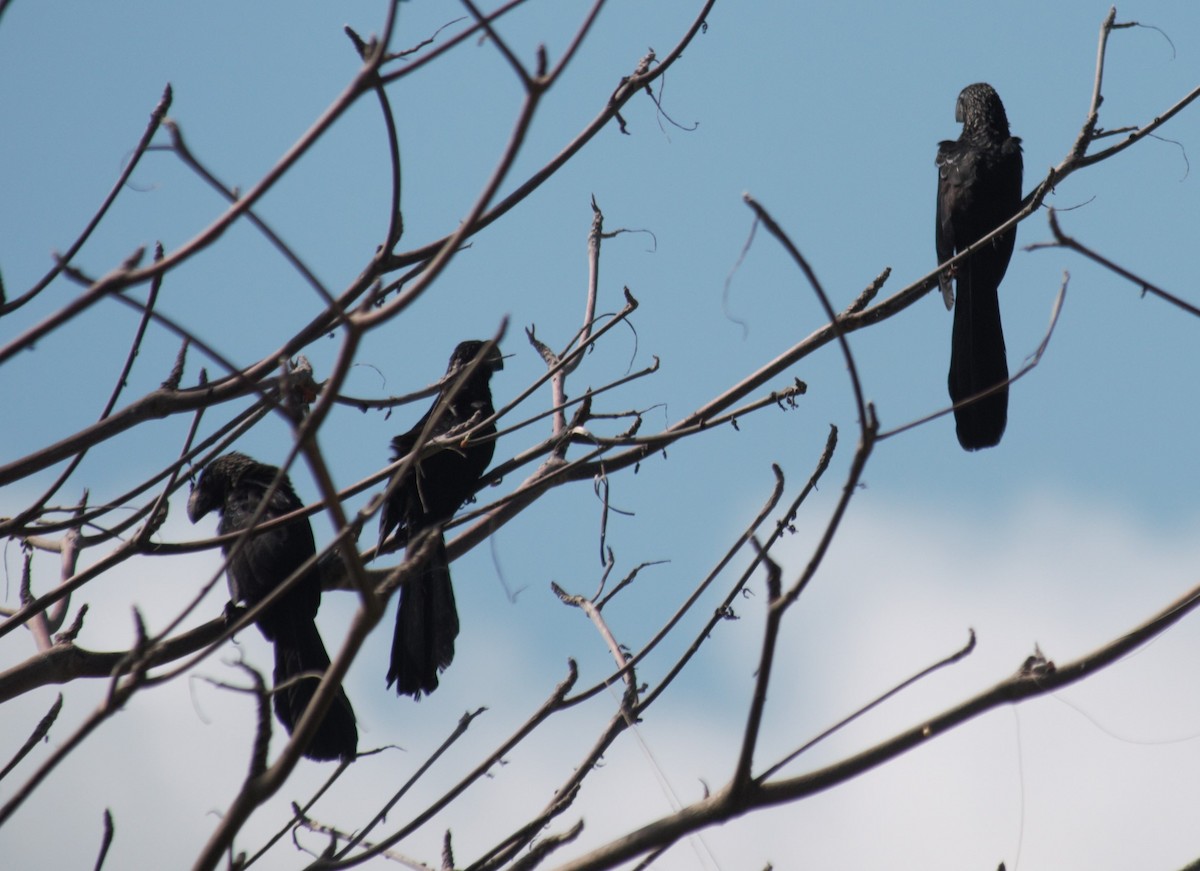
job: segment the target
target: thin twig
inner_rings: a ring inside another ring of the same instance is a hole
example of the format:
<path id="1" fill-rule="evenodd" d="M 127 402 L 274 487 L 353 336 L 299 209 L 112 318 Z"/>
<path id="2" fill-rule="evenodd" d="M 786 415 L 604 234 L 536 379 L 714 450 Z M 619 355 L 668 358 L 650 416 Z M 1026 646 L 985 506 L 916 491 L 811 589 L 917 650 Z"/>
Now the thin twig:
<path id="1" fill-rule="evenodd" d="M 63 697 L 60 692 L 48 712 L 44 715 L 21 747 L 17 750 L 9 761 L 0 772 L 0 780 L 7 776 L 41 741 L 45 739 L 62 709 Z"/>
<path id="2" fill-rule="evenodd" d="M 1050 209 L 1048 217 L 1050 227 L 1055 239 L 1054 245 L 1075 251 L 1141 288 L 1144 293 L 1149 293 L 1195 316 L 1200 316 L 1200 308 L 1167 291 L 1131 272 L 1119 266 L 1109 259 L 1064 233 L 1059 224 L 1056 210 Z M 1050 247 L 1050 242 L 1037 245 L 1029 246 L 1030 250 Z"/>
<path id="3" fill-rule="evenodd" d="M 74 258 L 83 245 L 103 219 L 119 193 L 124 190 L 134 170 L 149 147 L 155 133 L 165 118 L 173 99 L 172 88 L 167 84 L 159 101 L 151 113 L 150 121 L 121 173 L 106 197 L 81 233 L 62 255 L 56 258 L 55 265 L 32 287 L 22 295 L 6 303 L 0 296 L 0 317 L 12 312 L 34 298 L 52 282 Z"/>

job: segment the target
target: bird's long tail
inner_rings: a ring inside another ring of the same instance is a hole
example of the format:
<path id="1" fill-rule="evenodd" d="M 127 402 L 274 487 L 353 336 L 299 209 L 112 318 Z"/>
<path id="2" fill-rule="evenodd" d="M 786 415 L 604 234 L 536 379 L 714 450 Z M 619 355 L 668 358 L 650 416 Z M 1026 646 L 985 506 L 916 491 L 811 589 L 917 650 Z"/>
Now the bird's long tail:
<path id="1" fill-rule="evenodd" d="M 275 636 L 275 664 L 274 679 L 276 688 L 287 685 L 276 691 L 273 697 L 275 714 L 291 735 L 318 687 L 318 679 L 331 663 L 315 623 L 302 621 L 288 626 L 288 631 Z M 338 692 L 304 752 L 306 757 L 317 760 L 350 759 L 356 755 L 358 737 L 355 714 L 343 689 L 339 687 Z M 311 676 L 294 679 L 306 673 Z"/>
<path id="2" fill-rule="evenodd" d="M 438 533 L 433 551 L 418 575 L 401 588 L 387 681 L 389 688 L 395 681 L 397 693 L 419 699 L 422 693 L 432 693 L 439 684 L 439 672 L 449 666 L 454 657 L 455 641 L 459 631 L 459 622 L 443 537 Z"/>
<path id="3" fill-rule="evenodd" d="M 955 409 L 957 435 L 962 448 L 969 450 L 991 447 L 999 442 L 1006 426 L 1008 401 L 1008 369 L 996 285 L 983 283 L 978 277 L 972 283 L 968 274 L 958 279 L 958 296 L 954 311 L 951 360 L 948 383 L 950 398 L 957 403 L 997 384 L 1005 384 L 999 390 L 968 405 Z"/>

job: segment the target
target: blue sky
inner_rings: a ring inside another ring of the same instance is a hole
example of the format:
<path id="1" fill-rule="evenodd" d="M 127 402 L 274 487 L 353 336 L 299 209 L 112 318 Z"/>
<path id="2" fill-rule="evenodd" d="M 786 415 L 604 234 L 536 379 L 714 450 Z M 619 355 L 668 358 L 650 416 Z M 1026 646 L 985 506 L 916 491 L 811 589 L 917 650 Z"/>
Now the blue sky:
<path id="1" fill-rule="evenodd" d="M 542 368 L 521 330 L 561 346 L 582 318 L 592 195 L 612 228 L 639 230 L 604 242 L 601 310 L 618 309 L 624 285 L 642 302 L 631 331 L 617 331 L 573 378 L 575 394 L 661 357 L 661 372 L 610 397 L 606 410 L 653 407 L 643 431 L 677 420 L 822 325 L 818 302 L 780 248 L 761 229 L 738 267 L 753 222 L 744 191 L 768 208 L 806 255 L 838 308 L 888 266 L 892 292 L 932 269 L 936 142 L 956 136 L 954 97 L 969 82 L 993 83 L 1024 146 L 1027 189 L 1068 151 L 1087 112 L 1104 3 L 720 4 L 663 85 L 664 118 L 645 97 L 626 107 L 629 136 L 611 126 L 517 210 L 473 240 L 423 299 L 364 344 L 348 393 L 404 393 L 435 380 L 458 339 L 490 335 L 508 315 L 507 365 L 493 385 L 499 399 L 521 391 Z M 1013 388 L 1008 429 L 998 449 L 968 455 L 958 448 L 949 416 L 879 445 L 829 561 L 789 619 L 764 735 L 764 760 L 789 749 L 978 631 L 979 652 L 817 751 L 814 766 L 908 726 L 1012 673 L 1036 643 L 1060 661 L 1080 655 L 1145 618 L 1194 584 L 1199 545 L 1195 321 L 1067 251 L 1021 249 L 1050 237 L 1043 214 L 1023 222 L 1001 297 L 1011 369 L 1040 343 L 1065 269 L 1072 274 L 1062 317 L 1042 365 Z M 1140 654 L 1059 697 L 992 714 L 837 791 L 722 828 L 666 854 L 663 867 L 858 867 L 1173 868 L 1193 859 L 1200 708 L 1188 676 L 1200 635 L 1190 619 Z M 10 298 L 35 282 L 88 219 L 120 171 L 167 81 L 175 90 L 171 113 L 193 149 L 225 182 L 248 189 L 318 116 L 358 69 L 343 23 L 367 36 L 382 25 L 382 3 L 15 4 L 0 18 L 0 269 Z M 549 581 L 588 593 L 599 579 L 597 501 L 587 483 L 554 492 L 454 565 L 465 634 L 442 690 L 419 705 L 389 697 L 381 681 L 386 632 L 376 633 L 346 683 L 363 725 L 363 745 L 403 744 L 382 763 L 360 764 L 320 808 L 323 823 L 351 825 L 376 808 L 471 707 L 492 709 L 434 782 L 447 784 L 530 712 L 577 656 L 586 681 L 604 675 L 608 656 L 587 623 L 552 598 Z M 775 461 L 794 491 L 812 470 L 832 422 L 842 430 L 840 453 L 779 554 L 796 574 L 839 492 L 857 430 L 843 359 L 830 346 L 786 373 L 810 384 L 797 410 L 765 412 L 679 445 L 613 480 L 609 538 L 621 573 L 644 560 L 666 560 L 607 610 L 617 636 L 636 650 L 736 537 L 770 490 Z M 6 855 L 68 868 L 92 861 L 103 807 L 112 807 L 118 830 L 110 867 L 184 864 L 197 851 L 243 768 L 250 706 L 201 679 L 236 679 L 237 672 L 213 657 L 190 679 L 140 697 L 47 784 L 0 837 Z M 588 826 L 576 852 L 669 810 L 653 775 L 655 764 L 686 802 L 729 774 L 756 657 L 763 605 L 759 589 L 638 732 L 612 753 L 578 807 Z M 402 137 L 406 249 L 452 232 L 492 169 L 521 101 L 520 87 L 494 48 L 471 41 L 391 91 Z M 1194 173 L 1200 117 L 1192 106 L 1145 143 L 1063 182 L 1051 198 L 1068 232 L 1157 284 L 1195 301 L 1192 259 L 1200 218 Z M 332 289 L 350 283 L 382 237 L 388 204 L 386 148 L 376 105 L 362 100 L 265 199 L 259 212 Z M 238 227 L 165 281 L 160 309 L 191 324 L 221 352 L 243 363 L 261 357 L 312 316 L 319 301 L 252 228 Z M 0 461 L 6 462 L 93 421 L 127 350 L 136 319 L 125 307 L 104 303 L 0 372 Z M 694 16 L 697 2 L 612 0 L 559 88 L 544 101 L 506 190 L 546 162 L 592 117 L 649 46 L 664 55 Z M 1117 18 L 1158 26 L 1119 31 L 1110 42 L 1101 125 L 1145 124 L 1200 82 L 1200 21 L 1183 3 L 1122 4 Z M 524 750 L 403 851 L 435 861 L 443 828 L 453 826 L 462 862 L 521 819 L 517 794 L 540 806 L 616 706 L 602 697 Z M 935 294 L 849 341 L 885 429 L 945 406 L 950 317 Z M 181 245 L 221 213 L 221 201 L 167 152 L 150 152 L 75 264 L 99 276 L 141 245 Z M 133 562 L 77 598 L 93 607 L 80 644 L 101 650 L 129 644 L 132 602 L 162 626 L 218 564 L 208 556 Z M 89 486 L 96 502 L 177 452 L 187 420 L 151 424 L 88 456 L 62 500 Z M 341 485 L 381 467 L 389 440 L 421 412 L 403 407 L 390 416 L 338 410 L 321 436 Z M 500 28 L 525 60 L 541 41 L 556 60 L 587 4 L 531 2 Z M 405 2 L 394 48 L 414 45 L 463 11 L 456 3 Z M 152 331 L 131 375 L 127 400 L 156 387 L 171 367 L 176 340 Z M 0 747 L 16 747 L 54 698 L 49 689 L 5 706 Z M 1 342 L 65 304 L 79 288 L 63 280 L 0 325 Z M 324 775 L 307 764 L 245 839 L 250 848 Z M 267 462 L 284 456 L 287 428 L 269 419 L 239 446 Z M 71 685 L 56 742 L 99 701 L 102 687 Z M 327 597 L 321 627 L 333 639 L 353 608 L 347 595 Z M 0 516 L 22 507 L 39 480 L 0 491 Z M 0 640 L 4 668 L 34 652 L 17 632 Z M 332 338 L 305 350 L 321 378 L 338 349 Z M 268 664 L 270 651 L 252 631 L 238 638 L 247 658 Z M 178 500 L 164 540 L 194 538 Z M 5 549 L 8 604 L 15 600 L 20 548 Z M 264 867 L 297 868 L 303 860 L 284 846 Z M 73 842 L 46 840 L 69 810 Z M 500 441 L 498 458 L 526 447 L 521 435 Z M 642 674 L 653 685 L 670 663 L 658 658 Z"/>

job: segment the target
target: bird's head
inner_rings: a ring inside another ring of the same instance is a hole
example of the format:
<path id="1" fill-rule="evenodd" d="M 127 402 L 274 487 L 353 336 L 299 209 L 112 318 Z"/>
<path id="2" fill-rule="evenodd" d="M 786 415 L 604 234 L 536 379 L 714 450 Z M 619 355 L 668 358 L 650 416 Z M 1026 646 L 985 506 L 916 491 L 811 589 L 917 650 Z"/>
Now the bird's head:
<path id="1" fill-rule="evenodd" d="M 969 134 L 986 131 L 994 135 L 1007 137 L 1009 133 L 1008 121 L 1002 101 L 994 88 L 986 83 L 975 83 L 964 88 L 957 98 L 955 114 L 956 121 L 964 125 L 964 133 Z"/>
<path id="2" fill-rule="evenodd" d="M 242 475 L 257 463 L 242 453 L 232 452 L 215 459 L 202 471 L 197 481 L 193 486 L 188 500 L 187 511 L 189 519 L 194 523 L 215 509 L 223 509 L 226 497 Z"/>
<path id="3" fill-rule="evenodd" d="M 489 343 L 481 340 L 468 340 L 459 343 L 452 354 L 447 369 L 447 376 L 472 363 L 484 350 Z M 493 343 L 485 358 L 478 364 L 487 378 L 494 372 L 503 369 L 503 359 L 498 345 Z"/>

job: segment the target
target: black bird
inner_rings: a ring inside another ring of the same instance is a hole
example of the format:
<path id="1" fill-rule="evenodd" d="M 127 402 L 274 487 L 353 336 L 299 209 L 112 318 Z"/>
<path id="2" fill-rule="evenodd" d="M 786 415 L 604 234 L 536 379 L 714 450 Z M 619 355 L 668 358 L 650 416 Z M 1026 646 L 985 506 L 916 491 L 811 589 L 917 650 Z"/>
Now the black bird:
<path id="1" fill-rule="evenodd" d="M 963 125 L 959 139 L 941 141 L 935 161 L 939 171 L 935 238 L 938 261 L 944 263 L 1012 217 L 1020 207 L 1023 165 L 1020 139 L 1010 135 L 1005 109 L 996 91 L 989 84 L 979 83 L 964 87 L 956 103 L 956 120 Z M 950 398 L 956 403 L 1002 382 L 1006 385 L 985 398 L 955 410 L 957 437 L 964 450 L 974 450 L 998 444 L 1007 423 L 1008 373 L 997 291 L 1005 273 L 1015 244 L 1015 227 L 983 247 L 953 269 L 957 285 L 957 304 L 953 317 L 951 362 L 948 381 Z M 939 279 L 947 307 L 955 304 L 949 276 L 943 274 Z"/>
<path id="2" fill-rule="evenodd" d="M 320 604 L 321 591 L 318 572 L 310 570 L 279 599 L 259 616 L 255 624 L 275 648 L 274 686 L 293 681 L 273 694 L 274 713 L 290 735 L 319 685 L 315 677 L 291 680 L 304 673 L 323 673 L 331 663 L 314 621 Z M 252 606 L 261 601 L 316 552 L 309 519 L 302 518 L 244 540 L 228 562 L 226 573 L 232 601 Z M 279 469 L 233 451 L 212 461 L 202 472 L 188 500 L 188 515 L 193 523 L 214 509 L 221 515 L 217 530 L 222 535 L 246 530 Z M 354 711 L 341 688 L 303 754 L 314 760 L 354 759 L 358 738 Z M 303 505 L 285 476 L 271 495 L 257 522 L 261 523 L 290 513 Z M 233 544 L 222 546 L 227 556 Z"/>
<path id="3" fill-rule="evenodd" d="M 438 688 L 438 673 L 452 662 L 459 623 L 441 526 L 474 494 L 494 452 L 495 424 L 490 423 L 473 431 L 465 444 L 455 442 L 421 455 L 396 484 L 380 511 L 379 551 L 399 547 L 429 529 L 436 535 L 434 550 L 418 576 L 401 588 L 387 680 L 389 688 L 395 681 L 397 694 L 418 698 Z M 466 378 L 458 377 L 484 353 L 486 342 L 465 340 L 454 349 L 440 393 L 431 408 L 411 430 L 392 439 L 393 460 L 410 454 L 434 413 L 441 407 L 440 415 L 426 436 L 426 440 L 445 436 L 471 422 L 480 423 L 495 413 L 489 384 L 493 372 L 503 368 L 503 359 L 494 344 Z"/>

